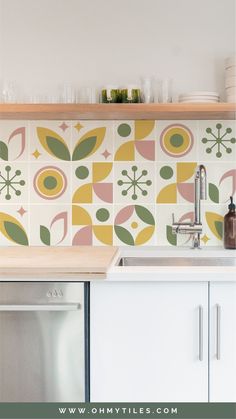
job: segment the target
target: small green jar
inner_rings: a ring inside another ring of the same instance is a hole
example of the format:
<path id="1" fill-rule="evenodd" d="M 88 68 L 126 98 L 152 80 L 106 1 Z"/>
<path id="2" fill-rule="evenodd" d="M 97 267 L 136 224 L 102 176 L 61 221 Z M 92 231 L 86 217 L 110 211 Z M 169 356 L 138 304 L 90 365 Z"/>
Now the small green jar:
<path id="1" fill-rule="evenodd" d="M 114 86 L 108 86 L 102 89 L 101 98 L 101 102 L 104 103 L 117 103 L 121 102 L 121 93 L 119 88 Z"/>
<path id="2" fill-rule="evenodd" d="M 121 89 L 121 102 L 124 103 L 141 103 L 141 91 L 139 87 L 135 86 L 129 86 L 126 88 Z"/>

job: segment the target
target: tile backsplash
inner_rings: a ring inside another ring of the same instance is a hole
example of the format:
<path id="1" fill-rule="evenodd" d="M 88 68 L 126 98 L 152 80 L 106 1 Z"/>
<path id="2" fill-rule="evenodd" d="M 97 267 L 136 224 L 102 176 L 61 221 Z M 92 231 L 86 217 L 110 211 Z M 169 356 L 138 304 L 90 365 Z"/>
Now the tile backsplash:
<path id="1" fill-rule="evenodd" d="M 147 245 L 189 245 L 190 236 L 176 236 L 172 234 L 171 225 L 173 212 L 177 221 L 193 220 L 194 175 L 197 164 L 201 163 L 206 166 L 208 179 L 208 199 L 202 202 L 203 233 L 201 237 L 202 245 L 222 245 L 223 217 L 227 210 L 229 196 L 235 194 L 236 186 L 236 130 L 235 121 L 0 121 L 0 245 Z"/>

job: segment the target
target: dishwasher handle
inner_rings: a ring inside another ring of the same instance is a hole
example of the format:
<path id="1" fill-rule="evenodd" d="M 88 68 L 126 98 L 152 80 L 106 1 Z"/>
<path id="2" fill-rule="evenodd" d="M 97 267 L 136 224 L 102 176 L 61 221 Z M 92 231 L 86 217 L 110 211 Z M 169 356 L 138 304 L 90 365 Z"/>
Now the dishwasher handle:
<path id="1" fill-rule="evenodd" d="M 78 302 L 74 304 L 24 304 L 20 305 L 16 304 L 11 305 L 13 304 L 0 305 L 0 312 L 9 312 L 13 311 L 15 312 L 36 311 L 74 311 L 78 310 L 82 307 L 81 306 Z"/>

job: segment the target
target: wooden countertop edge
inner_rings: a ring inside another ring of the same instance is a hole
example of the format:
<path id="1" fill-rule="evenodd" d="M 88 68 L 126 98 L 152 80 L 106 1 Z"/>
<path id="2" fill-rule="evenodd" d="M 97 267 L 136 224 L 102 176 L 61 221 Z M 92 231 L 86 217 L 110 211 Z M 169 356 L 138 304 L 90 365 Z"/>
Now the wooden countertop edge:
<path id="1" fill-rule="evenodd" d="M 89 273 L 91 272 L 59 272 L 53 271 L 49 272 L 43 271 L 35 273 L 29 270 L 13 271 L 8 269 L 7 271 L 1 270 L 0 273 L 0 282 L 9 281 L 9 280 L 16 281 L 32 281 L 36 280 L 41 281 L 53 280 L 54 281 L 64 281 L 62 280 L 68 281 L 72 280 L 85 281 L 105 279 L 107 278 L 107 274 L 103 272 Z"/>
<path id="2" fill-rule="evenodd" d="M 66 280 L 74 279 L 72 280 L 87 280 L 106 279 L 108 271 L 113 264 L 115 259 L 118 257 L 119 251 L 119 247 L 113 247 L 114 253 L 107 264 L 101 264 L 104 266 L 91 266 L 91 270 L 89 266 L 76 266 L 68 267 L 65 262 L 65 267 L 57 266 L 37 266 L 37 257 L 33 258 L 34 262 L 32 265 L 32 258 L 28 267 L 26 263 L 19 264 L 13 267 L 5 266 L 3 261 L 2 267 L 0 264 L 0 282 L 6 280 L 13 278 L 13 280 L 22 279 L 41 279 L 39 280 L 53 279 L 55 280 L 63 278 Z M 61 249 L 63 253 L 63 248 L 60 249 L 56 248 L 56 252 L 60 252 Z M 40 247 L 38 251 L 43 251 Z M 42 254 L 39 259 L 41 262 Z M 69 248 L 66 248 L 67 253 Z M 35 249 L 34 247 L 33 251 L 34 253 Z"/>

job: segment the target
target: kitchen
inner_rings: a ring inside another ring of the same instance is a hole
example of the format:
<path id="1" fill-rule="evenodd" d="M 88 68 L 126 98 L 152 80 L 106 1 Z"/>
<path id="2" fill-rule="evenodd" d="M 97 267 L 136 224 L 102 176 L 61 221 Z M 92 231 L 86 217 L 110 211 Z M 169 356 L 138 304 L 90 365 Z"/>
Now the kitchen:
<path id="1" fill-rule="evenodd" d="M 236 401 L 236 269 L 235 200 L 236 178 L 236 21 L 234 0 L 223 1 L 123 0 L 39 0 L 0 0 L 0 278 L 0 408 L 2 403 L 160 403 L 223 404 L 232 406 Z"/>

